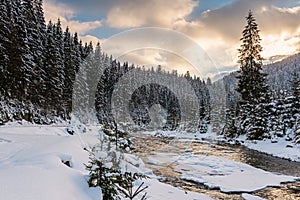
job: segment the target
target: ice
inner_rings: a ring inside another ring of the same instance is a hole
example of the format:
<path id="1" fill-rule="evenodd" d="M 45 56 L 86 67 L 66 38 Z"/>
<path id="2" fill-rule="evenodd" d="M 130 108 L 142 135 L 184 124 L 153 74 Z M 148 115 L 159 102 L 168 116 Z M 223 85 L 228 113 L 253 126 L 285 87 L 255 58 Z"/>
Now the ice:
<path id="1" fill-rule="evenodd" d="M 298 180 L 299 178 L 290 176 L 274 174 L 260 169 L 255 168 L 249 165 L 242 163 L 233 161 L 225 158 L 213 156 L 194 155 L 190 154 L 183 154 L 176 162 L 176 166 L 175 170 L 182 173 L 181 178 L 182 179 L 200 183 L 205 185 L 210 188 L 219 188 L 223 192 L 229 193 L 234 192 L 251 192 L 262 189 L 268 186 L 280 186 L 280 183 L 287 182 L 292 182 Z"/>
<path id="2" fill-rule="evenodd" d="M 246 200 L 264 200 L 266 199 L 257 196 L 245 193 L 243 193 L 242 196 L 243 199 Z"/>

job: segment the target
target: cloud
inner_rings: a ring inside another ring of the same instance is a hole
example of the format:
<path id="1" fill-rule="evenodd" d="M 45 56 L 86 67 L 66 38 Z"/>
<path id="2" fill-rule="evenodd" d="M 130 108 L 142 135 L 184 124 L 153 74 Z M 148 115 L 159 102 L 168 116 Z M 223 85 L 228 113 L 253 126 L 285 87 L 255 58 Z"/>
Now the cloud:
<path id="1" fill-rule="evenodd" d="M 144 26 L 149 26 L 172 27 L 175 22 L 185 19 L 193 10 L 197 6 L 198 2 L 191 0 L 163 0 L 165 1 L 157 0 L 140 1 L 136 0 L 130 0 L 128 1 L 118 1 L 118 3 L 111 7 L 111 8 L 108 12 L 106 21 L 109 26 L 115 28 L 130 28 Z"/>
<path id="2" fill-rule="evenodd" d="M 295 6 L 287 8 L 276 7 L 277 0 L 236 0 L 236 1 L 214 10 L 209 10 L 194 16 L 193 21 L 182 21 L 176 24 L 176 30 L 180 31 L 188 35 L 197 40 L 215 61 L 223 65 L 234 65 L 237 60 L 237 48 L 239 47 L 243 29 L 246 24 L 245 18 L 250 8 L 253 12 L 261 31 L 260 33 L 262 40 L 262 46 L 264 47 L 263 56 L 267 57 L 272 56 L 275 54 L 282 55 L 297 53 L 297 44 L 300 39 L 300 25 L 299 21 L 300 17 L 300 7 Z"/>
<path id="3" fill-rule="evenodd" d="M 105 40 L 106 39 L 100 39 L 94 36 L 90 35 L 83 35 L 85 36 L 81 36 L 80 39 L 81 39 L 83 43 L 87 43 L 92 42 L 92 44 L 95 46 L 99 41 L 101 45 Z"/>
<path id="4" fill-rule="evenodd" d="M 89 0 L 85 1 L 75 0 L 64 0 L 64 2 L 69 2 L 68 6 L 49 0 L 45 5 L 45 12 L 47 20 L 52 19 L 55 21 L 59 17 L 62 19 L 64 26 L 69 25 L 73 31 L 78 31 L 82 36 L 90 30 L 94 29 L 100 26 L 105 26 L 109 33 L 110 28 L 116 32 L 116 30 L 127 30 L 134 27 L 158 27 L 169 28 L 180 32 L 196 41 L 209 55 L 219 68 L 226 66 L 236 66 L 237 62 L 237 50 L 240 45 L 240 39 L 246 22 L 245 18 L 250 8 L 253 12 L 261 31 L 260 33 L 264 50 L 262 54 L 266 58 L 277 55 L 286 55 L 295 53 L 300 50 L 300 5 L 294 0 L 285 0 L 284 2 L 280 0 L 235 0 L 229 1 L 221 7 L 201 12 L 199 1 L 191 0 L 150 0 L 146 1 L 134 0 L 109 0 L 111 1 L 99 0 L 95 1 Z M 162 52 L 156 53 L 149 51 L 138 51 L 127 55 L 128 60 L 130 58 L 133 63 L 136 58 L 136 63 L 144 64 L 154 62 L 164 65 L 168 65 L 173 66 L 180 71 L 187 71 L 181 66 L 182 61 L 173 56 L 169 56 Z M 74 20 L 76 14 L 81 12 L 85 13 L 87 12 L 100 20 L 87 22 L 82 22 Z M 140 40 L 140 43 L 149 44 L 140 36 L 132 38 L 125 38 L 124 41 L 120 41 L 119 46 L 125 45 L 130 46 L 132 41 Z M 99 39 L 90 35 L 81 38 L 85 41 L 92 40 L 95 44 Z M 185 46 L 181 41 L 175 41 L 173 46 Z M 150 37 L 158 37 L 155 34 Z M 100 42 L 105 41 L 102 38 Z"/>
<path id="5" fill-rule="evenodd" d="M 56 22 L 58 18 L 60 18 L 62 25 L 63 29 L 64 29 L 68 26 L 69 26 L 72 32 L 76 32 L 80 35 L 83 35 L 89 31 L 101 26 L 102 26 L 102 21 L 97 20 L 95 21 L 81 22 L 77 20 L 73 20 L 76 14 L 75 10 L 65 4 L 60 3 L 53 1 L 45 1 L 43 6 L 44 6 L 45 17 L 47 22 L 51 20 L 51 21 Z"/>
<path id="6" fill-rule="evenodd" d="M 138 50 L 132 51 L 125 54 L 118 58 L 121 62 L 128 62 L 132 64 L 133 63 L 136 65 L 140 66 L 144 66 L 147 68 L 153 67 L 155 68 L 159 65 L 163 67 L 161 68 L 167 71 L 177 70 L 179 74 L 185 74 L 188 70 L 192 74 L 196 74 L 199 76 L 205 76 L 206 78 L 207 73 L 199 69 L 194 66 L 193 66 L 183 58 L 178 55 L 172 53 L 161 49 L 142 49 Z"/>

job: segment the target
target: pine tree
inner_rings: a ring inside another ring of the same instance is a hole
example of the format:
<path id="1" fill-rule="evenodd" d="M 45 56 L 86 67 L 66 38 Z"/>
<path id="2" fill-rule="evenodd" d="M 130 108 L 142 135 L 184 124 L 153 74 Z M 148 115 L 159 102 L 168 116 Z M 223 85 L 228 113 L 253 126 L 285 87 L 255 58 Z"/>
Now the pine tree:
<path id="1" fill-rule="evenodd" d="M 239 50 L 239 54 L 240 70 L 238 71 L 239 75 L 237 76 L 238 80 L 238 85 L 237 90 L 241 96 L 241 100 L 239 104 L 240 131 L 243 133 L 247 133 L 249 139 L 259 139 L 265 136 L 266 132 L 268 112 L 267 113 L 268 95 L 268 86 L 266 82 L 266 74 L 261 72 L 263 59 L 260 54 L 262 49 L 260 42 L 259 30 L 254 17 L 250 10 L 248 16 L 246 17 L 247 23 L 243 32 L 243 37 L 241 38 L 242 44 Z"/>
<path id="2" fill-rule="evenodd" d="M 47 38 L 45 64 L 45 77 L 43 78 L 45 82 L 45 92 L 44 96 L 48 99 L 47 106 L 52 109 L 61 111 L 63 109 L 61 104 L 62 100 L 64 77 L 63 61 L 62 57 L 63 53 L 62 44 L 62 33 L 59 21 L 55 26 L 50 20 L 47 29 Z"/>
<path id="3" fill-rule="evenodd" d="M 63 94 L 63 98 L 64 106 L 67 112 L 67 113 L 71 112 L 71 104 L 73 88 L 73 84 L 75 79 L 76 71 L 75 72 L 74 57 L 74 51 L 73 53 L 74 48 L 73 39 L 72 41 L 71 35 L 69 31 L 69 28 L 67 27 L 65 32 L 64 33 L 63 41 L 64 57 L 64 75 L 65 73 L 64 79 Z"/>
<path id="4" fill-rule="evenodd" d="M 33 85 L 32 83 L 33 91 L 33 102 L 37 103 L 39 106 L 43 106 L 45 104 L 46 100 L 42 94 L 43 94 L 44 84 L 45 86 L 44 81 L 42 78 L 43 77 L 45 72 L 44 69 L 45 52 L 46 40 L 46 25 L 44 17 L 43 6 L 43 1 L 41 0 L 33 0 L 34 12 L 35 16 L 35 20 L 36 21 L 32 22 L 37 24 L 33 27 L 36 29 L 36 34 L 34 40 L 34 62 L 36 63 L 36 67 L 33 71 L 35 76 L 34 75 Z"/>
<path id="5" fill-rule="evenodd" d="M 4 0 L 0 2 L 0 31 L 1 29 L 0 36 L 0 95 L 7 96 L 7 85 L 8 87 L 7 70 L 8 66 L 9 58 L 7 54 L 7 48 L 9 45 L 9 37 L 10 33 L 9 24 L 10 19 L 9 19 L 7 7 L 7 2 L 8 1 Z"/>
<path id="6" fill-rule="evenodd" d="M 291 114 L 292 114 L 295 121 L 296 122 L 297 118 L 299 121 L 300 105 L 300 79 L 299 75 L 295 70 L 292 75 L 292 79 L 290 83 L 291 85 L 291 94 L 292 92 L 291 101 L 292 107 Z"/>
<path id="7" fill-rule="evenodd" d="M 300 79 L 299 75 L 295 70 L 292 75 L 292 80 L 290 81 L 291 87 L 291 92 L 292 96 L 290 97 L 291 103 L 291 110 L 292 120 L 291 118 L 292 124 L 292 128 L 295 133 L 295 142 L 300 142 Z"/>
<path id="8" fill-rule="evenodd" d="M 74 44 L 72 57 L 75 69 L 76 74 L 79 70 L 80 65 L 82 62 L 81 54 L 80 53 L 80 49 L 82 48 L 81 44 L 78 40 L 78 35 L 75 31 L 73 38 L 73 44 Z"/>
<path id="9" fill-rule="evenodd" d="M 8 37 L 8 42 L 6 48 L 6 52 L 9 60 L 7 68 L 7 73 L 6 77 L 9 84 L 6 89 L 8 94 L 9 98 L 17 99 L 21 101 L 25 100 L 26 93 L 26 88 L 29 82 L 28 75 L 28 71 L 30 71 L 32 57 L 29 55 L 29 51 L 26 29 L 24 22 L 23 8 L 21 2 L 22 1 L 7 1 L 7 12 L 9 20 L 9 26 L 10 34 Z"/>
<path id="10" fill-rule="evenodd" d="M 28 45 L 27 54 L 27 59 L 28 57 L 31 59 L 26 61 L 26 65 L 29 65 L 25 68 L 28 68 L 26 72 L 27 74 L 27 79 L 30 80 L 30 81 L 26 87 L 28 91 L 28 96 L 27 98 L 30 102 L 35 103 L 39 103 L 39 88 L 41 68 L 41 51 L 43 51 L 39 48 L 42 47 L 40 41 L 38 30 L 38 22 L 36 14 L 34 5 L 32 0 L 24 0 L 22 4 L 22 7 L 24 19 L 23 20 L 26 27 L 26 37 Z"/>
<path id="11" fill-rule="evenodd" d="M 234 96 L 233 94 L 229 92 L 227 95 L 226 102 L 227 106 L 226 111 L 226 115 L 225 124 L 223 129 L 223 133 L 222 133 L 225 137 L 232 138 L 236 137 L 237 135 L 236 118 L 236 105 L 234 101 Z"/>

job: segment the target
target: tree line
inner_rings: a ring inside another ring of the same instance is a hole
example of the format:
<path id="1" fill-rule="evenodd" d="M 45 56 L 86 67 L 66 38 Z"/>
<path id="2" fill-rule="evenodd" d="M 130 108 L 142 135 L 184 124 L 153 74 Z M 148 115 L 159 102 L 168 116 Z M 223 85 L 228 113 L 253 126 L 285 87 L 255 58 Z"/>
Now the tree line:
<path id="1" fill-rule="evenodd" d="M 72 105 L 73 85 L 80 68 L 85 68 L 86 74 L 90 76 L 77 77 L 80 85 L 86 89 L 82 91 L 97 89 L 96 95 L 79 91 L 75 91 L 75 95 L 79 95 L 82 102 L 87 101 L 91 106 L 96 106 L 98 119 L 102 123 L 112 123 L 111 101 L 114 85 L 118 80 L 122 76 L 131 69 L 138 67 L 132 66 L 128 67 L 128 63 L 121 64 L 110 56 L 101 51 L 101 47 L 99 43 L 94 47 L 92 43 L 83 43 L 78 37 L 77 33 L 71 34 L 68 26 L 64 31 L 59 19 L 55 22 L 49 21 L 46 25 L 42 4 L 43 0 L 21 0 L 17 1 L 9 0 L 1 0 L 0 5 L 0 92 L 1 97 L 0 102 L 1 106 L 0 111 L 0 123 L 4 123 L 12 120 L 20 120 L 24 119 L 35 123 L 46 124 L 53 123 L 57 117 L 65 120 L 69 119 L 72 109 Z M 205 91 L 205 84 L 199 77 L 191 78 L 188 72 L 185 76 L 176 73 L 171 75 L 188 79 L 195 89 L 195 92 L 201 101 L 202 108 L 202 117 L 209 112 L 209 96 L 207 93 L 204 101 L 202 97 Z M 101 77 L 99 84 L 92 81 L 97 80 L 97 76 Z M 164 71 L 158 70 L 157 73 L 169 73 Z M 105 69 L 102 75 L 98 69 Z M 204 107 L 206 110 L 204 115 Z"/>

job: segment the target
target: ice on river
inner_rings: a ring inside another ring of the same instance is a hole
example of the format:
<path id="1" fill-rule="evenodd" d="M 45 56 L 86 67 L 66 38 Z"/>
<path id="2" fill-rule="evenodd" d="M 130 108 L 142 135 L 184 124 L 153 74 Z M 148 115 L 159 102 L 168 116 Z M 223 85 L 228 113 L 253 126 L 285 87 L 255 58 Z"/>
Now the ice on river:
<path id="1" fill-rule="evenodd" d="M 276 174 L 252 167 L 252 166 L 242 163 L 233 161 L 222 157 L 198 155 L 189 153 L 186 153 L 180 156 L 173 154 L 163 153 L 159 153 L 149 157 L 149 164 L 163 165 L 173 163 L 173 167 L 175 164 L 175 171 L 180 172 L 181 174 L 180 178 L 202 184 L 212 189 L 219 189 L 223 192 L 231 193 L 232 192 L 250 192 L 262 189 L 268 186 L 280 186 L 280 183 L 287 182 L 292 182 L 300 178 L 289 176 Z"/>

